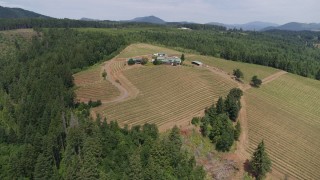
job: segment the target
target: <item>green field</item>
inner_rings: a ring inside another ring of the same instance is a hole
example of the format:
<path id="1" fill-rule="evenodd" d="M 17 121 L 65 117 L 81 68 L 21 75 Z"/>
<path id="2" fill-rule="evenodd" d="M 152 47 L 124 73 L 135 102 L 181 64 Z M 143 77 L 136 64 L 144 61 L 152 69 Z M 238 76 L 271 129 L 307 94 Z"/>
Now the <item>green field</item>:
<path id="1" fill-rule="evenodd" d="M 147 55 L 151 55 L 155 53 L 162 52 L 170 55 L 174 54 L 175 55 L 179 55 L 180 57 L 181 53 L 180 52 L 170 49 L 162 47 L 139 43 L 140 44 L 133 44 L 124 49 L 119 55 L 118 57 L 121 58 L 128 58 L 136 56 Z"/>
<path id="2" fill-rule="evenodd" d="M 186 56 L 187 61 L 192 61 L 197 60 L 202 62 L 206 64 L 207 65 L 216 67 L 221 69 L 231 74 L 233 73 L 233 70 L 239 68 L 244 74 L 244 81 L 246 82 L 250 82 L 252 77 L 252 76 L 256 75 L 260 78 L 262 79 L 274 73 L 279 71 L 278 69 L 270 68 L 271 67 L 262 66 L 254 64 L 242 63 L 243 62 L 230 61 L 218 58 L 208 56 L 194 55 L 188 55 L 190 56 Z"/>
<path id="3" fill-rule="evenodd" d="M 320 82 L 290 74 L 287 74 L 272 82 L 257 89 L 251 89 L 245 94 L 247 102 L 247 110 L 249 130 L 249 137 L 250 145 L 249 152 L 252 153 L 257 144 L 263 139 L 265 140 L 267 149 L 273 163 L 274 168 L 294 179 L 319 179 L 320 175 L 320 132 Z"/>

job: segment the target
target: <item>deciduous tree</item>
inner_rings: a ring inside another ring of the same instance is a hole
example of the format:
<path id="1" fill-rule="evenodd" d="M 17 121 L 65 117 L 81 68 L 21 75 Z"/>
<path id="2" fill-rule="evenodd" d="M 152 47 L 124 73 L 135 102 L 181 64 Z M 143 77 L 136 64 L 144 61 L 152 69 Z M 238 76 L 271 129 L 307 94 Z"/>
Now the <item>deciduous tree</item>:
<path id="1" fill-rule="evenodd" d="M 257 79 L 259 78 L 255 75 L 254 77 L 253 75 L 251 82 L 252 86 L 256 87 L 260 87 L 261 83 L 262 85 L 262 80 L 261 79 Z"/>
<path id="2" fill-rule="evenodd" d="M 235 69 L 233 70 L 233 74 L 239 81 L 239 79 L 244 77 L 243 72 L 239 69 Z"/>

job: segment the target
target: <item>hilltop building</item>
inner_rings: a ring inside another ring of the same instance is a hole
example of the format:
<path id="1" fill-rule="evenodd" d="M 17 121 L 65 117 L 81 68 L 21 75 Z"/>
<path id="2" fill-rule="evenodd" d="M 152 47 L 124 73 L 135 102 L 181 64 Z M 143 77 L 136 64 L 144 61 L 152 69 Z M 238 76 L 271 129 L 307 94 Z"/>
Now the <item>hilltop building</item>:
<path id="1" fill-rule="evenodd" d="M 176 56 L 169 57 L 167 54 L 163 53 L 155 53 L 154 55 L 155 57 L 153 61 L 155 60 L 160 61 L 163 63 L 161 64 L 172 65 L 181 65 L 182 62 L 180 58 Z"/>
<path id="2" fill-rule="evenodd" d="M 164 64 L 171 65 L 181 65 L 181 61 L 182 63 L 181 59 L 175 56 L 171 57 L 157 57 L 157 60 L 160 61 Z"/>
<path id="3" fill-rule="evenodd" d="M 199 66 L 202 66 L 204 64 L 202 62 L 198 61 L 192 61 L 192 64 Z"/>
<path id="4" fill-rule="evenodd" d="M 164 53 L 155 53 L 154 56 L 159 57 L 166 57 L 168 55 Z"/>

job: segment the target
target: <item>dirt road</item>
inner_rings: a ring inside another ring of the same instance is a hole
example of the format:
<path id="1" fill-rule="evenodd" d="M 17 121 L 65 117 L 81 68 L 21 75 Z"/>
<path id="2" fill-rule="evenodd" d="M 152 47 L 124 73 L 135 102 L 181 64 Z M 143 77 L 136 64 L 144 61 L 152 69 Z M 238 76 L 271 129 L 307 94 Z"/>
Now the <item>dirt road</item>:
<path id="1" fill-rule="evenodd" d="M 124 62 L 125 64 L 125 60 L 119 59 L 113 59 L 106 62 L 102 69 L 102 72 L 104 69 L 107 73 L 107 80 L 113 84 L 120 92 L 120 95 L 111 100 L 102 102 L 103 104 L 120 102 L 125 101 L 129 99 L 135 98 L 138 95 L 139 91 L 122 73 L 123 70 L 131 69 L 132 68 L 136 68 L 136 66 L 130 66 L 132 67 L 127 66 L 122 70 L 117 72 L 113 72 L 111 65 L 116 61 L 119 60 Z"/>
<path id="2" fill-rule="evenodd" d="M 286 71 L 280 71 L 267 77 L 262 80 L 262 83 L 263 85 L 273 81 L 280 77 L 281 76 L 287 73 Z"/>

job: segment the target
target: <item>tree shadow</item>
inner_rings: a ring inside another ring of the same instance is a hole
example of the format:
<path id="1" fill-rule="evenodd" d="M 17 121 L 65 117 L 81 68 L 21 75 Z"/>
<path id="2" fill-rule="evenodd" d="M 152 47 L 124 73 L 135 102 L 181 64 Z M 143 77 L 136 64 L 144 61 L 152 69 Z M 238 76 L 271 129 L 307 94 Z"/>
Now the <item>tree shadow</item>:
<path id="1" fill-rule="evenodd" d="M 244 171 L 248 173 L 248 175 L 252 177 L 252 178 L 256 176 L 255 175 L 252 170 L 250 166 L 250 163 L 248 159 L 243 163 L 243 165 Z"/>
<path id="2" fill-rule="evenodd" d="M 243 163 L 243 166 L 244 170 L 250 174 L 251 174 L 251 172 L 250 163 L 248 159 Z"/>

